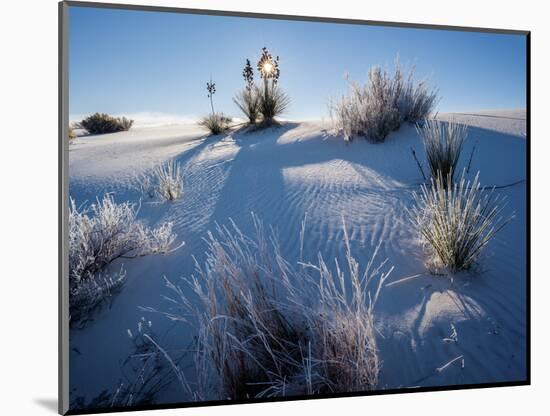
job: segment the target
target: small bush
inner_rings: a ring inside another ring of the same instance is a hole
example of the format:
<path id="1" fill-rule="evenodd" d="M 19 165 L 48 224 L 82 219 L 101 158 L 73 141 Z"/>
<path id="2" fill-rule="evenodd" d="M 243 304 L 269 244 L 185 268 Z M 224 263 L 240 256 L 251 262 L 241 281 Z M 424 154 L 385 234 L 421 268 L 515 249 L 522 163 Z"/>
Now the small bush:
<path id="1" fill-rule="evenodd" d="M 133 126 L 133 121 L 124 117 L 119 118 L 113 117 L 103 113 L 96 113 L 79 122 L 79 126 L 86 130 L 90 134 L 101 134 L 118 132 L 123 131 L 127 131 Z"/>
<path id="2" fill-rule="evenodd" d="M 156 166 L 148 173 L 138 176 L 136 181 L 137 187 L 143 195 L 152 198 L 157 196 L 166 201 L 173 201 L 180 198 L 184 194 L 183 183 L 183 171 L 180 165 L 174 160 Z"/>
<path id="3" fill-rule="evenodd" d="M 71 319 L 85 314 L 103 300 L 114 289 L 122 284 L 125 278 L 124 270 L 114 274 L 104 274 L 105 267 L 118 258 L 128 259 L 151 254 L 162 254 L 170 252 L 173 248 L 176 236 L 172 231 L 172 223 L 165 223 L 157 228 L 149 228 L 137 219 L 137 207 L 129 202 L 118 204 L 108 195 L 88 208 L 80 209 L 75 206 L 75 202 L 71 198 L 69 210 L 69 278 Z"/>
<path id="4" fill-rule="evenodd" d="M 472 183 L 466 180 L 463 173 L 458 183 L 452 183 L 449 175 L 447 181 L 443 180 L 442 176 L 439 172 L 436 178 L 432 178 L 430 186 L 422 185 L 421 192 L 415 195 L 415 205 L 409 212 L 410 219 L 425 241 L 431 255 L 431 264 L 436 270 L 444 268 L 452 272 L 469 269 L 485 246 L 513 217 L 505 219 L 500 215 L 504 207 L 503 199 L 494 195 L 494 190 L 486 192 L 480 186 L 478 173 Z"/>
<path id="5" fill-rule="evenodd" d="M 69 140 L 72 140 L 76 138 L 77 136 L 72 127 L 69 127 L 68 130 L 68 136 Z"/>
<path id="6" fill-rule="evenodd" d="M 445 122 L 434 120 L 425 120 L 421 125 L 417 125 L 417 131 L 422 138 L 430 171 L 433 178 L 438 178 L 438 174 L 442 179 L 443 184 L 446 188 L 448 178 L 452 182 L 465 140 L 468 133 L 466 125 L 458 124 L 454 122 Z"/>
<path id="7" fill-rule="evenodd" d="M 437 101 L 437 92 L 429 90 L 426 82 L 414 83 L 413 76 L 415 71 L 411 70 L 406 80 L 398 65 L 393 76 L 387 71 L 377 67 L 372 68 L 369 72 L 368 82 L 364 85 L 351 81 L 348 93 L 339 100 L 333 101 L 330 106 L 331 114 L 335 122 L 337 129 L 341 130 L 346 140 L 350 140 L 359 135 L 375 142 L 383 142 L 390 133 L 399 128 L 403 122 L 413 123 L 429 116 Z"/>
<path id="8" fill-rule="evenodd" d="M 366 391 L 377 387 L 380 364 L 376 343 L 374 307 L 382 286 L 391 271 L 382 272 L 386 261 L 375 266 L 376 251 L 363 273 L 351 254 L 347 234 L 344 230 L 347 253 L 348 272 L 341 270 L 336 263 L 334 274 L 320 256 L 315 264 L 300 264 L 297 268 L 293 267 L 282 257 L 274 234 L 268 237 L 261 222 L 255 217 L 256 233 L 252 238 L 245 236 L 234 223 L 231 227 L 218 227 L 216 234 L 209 234 L 206 262 L 203 267 L 196 263 L 197 275 L 187 282 L 202 304 L 198 309 L 188 291 L 167 281 L 167 285 L 175 294 L 172 299 L 179 304 L 181 311 L 166 313 L 170 319 L 190 321 L 193 316 L 198 326 L 197 352 L 195 357 L 199 390 L 197 394 L 200 398 L 236 399 L 336 392 Z M 375 280 L 379 280 L 372 294 L 369 289 Z M 301 238 L 302 246 L 304 233 L 302 228 Z"/>
<path id="9" fill-rule="evenodd" d="M 222 133 L 226 131 L 230 128 L 231 119 L 219 113 L 215 113 L 204 117 L 200 120 L 199 125 L 205 127 L 209 130 L 212 135 L 217 135 Z"/>

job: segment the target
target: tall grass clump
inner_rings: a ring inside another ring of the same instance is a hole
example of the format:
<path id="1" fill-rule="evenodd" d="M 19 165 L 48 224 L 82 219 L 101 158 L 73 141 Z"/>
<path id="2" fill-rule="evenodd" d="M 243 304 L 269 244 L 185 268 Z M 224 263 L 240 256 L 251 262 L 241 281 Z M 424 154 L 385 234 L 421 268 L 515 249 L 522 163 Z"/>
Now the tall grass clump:
<path id="1" fill-rule="evenodd" d="M 417 125 L 417 130 L 423 141 L 426 155 L 432 178 L 437 178 L 440 176 L 444 186 L 446 187 L 448 180 L 453 181 L 464 143 L 468 134 L 467 126 L 462 124 L 455 123 L 455 121 L 445 122 L 432 119 L 430 120 L 425 120 L 421 125 Z"/>
<path id="2" fill-rule="evenodd" d="M 198 124 L 208 129 L 212 135 L 217 135 L 222 133 L 226 131 L 230 128 L 231 119 L 223 115 L 223 113 L 217 113 L 214 108 L 213 97 L 216 92 L 216 85 L 211 79 L 206 85 L 208 94 L 207 95 L 210 101 L 211 113 L 200 120 Z"/>
<path id="3" fill-rule="evenodd" d="M 383 142 L 391 132 L 398 129 L 403 122 L 413 123 L 428 117 L 434 109 L 437 102 L 437 91 L 430 89 L 425 80 L 415 84 L 412 68 L 406 78 L 398 64 L 393 74 L 376 66 L 370 69 L 367 83 L 363 85 L 353 81 L 349 81 L 349 92 L 338 100 L 333 100 L 330 106 L 331 114 L 336 126 L 343 134 L 345 139 L 349 141 L 358 136 L 364 137 L 375 142 Z"/>
<path id="4" fill-rule="evenodd" d="M 128 131 L 132 126 L 134 121 L 126 118 L 127 117 L 115 117 L 102 113 L 96 113 L 91 115 L 78 123 L 78 127 L 82 128 L 90 134 L 103 134 L 124 131 Z"/>
<path id="5" fill-rule="evenodd" d="M 138 176 L 136 180 L 137 188 L 144 195 L 150 198 L 158 197 L 163 200 L 169 201 L 173 201 L 181 198 L 184 192 L 183 178 L 184 176 L 183 170 L 178 162 L 173 160 L 154 166 L 149 172 Z"/>
<path id="6" fill-rule="evenodd" d="M 479 184 L 479 172 L 472 182 L 466 180 L 463 172 L 458 182 L 452 183 L 449 173 L 446 181 L 439 172 L 435 179 L 431 178 L 431 185 L 422 185 L 420 193 L 414 195 L 415 204 L 409 212 L 410 219 L 423 238 L 428 248 L 431 258 L 430 265 L 437 269 L 446 269 L 451 272 L 469 269 L 478 257 L 482 250 L 488 243 L 513 217 L 503 218 L 502 211 L 505 205 L 504 199 L 494 194 L 494 189 L 486 192 Z"/>
<path id="7" fill-rule="evenodd" d="M 198 380 L 198 396 L 203 400 L 209 398 L 237 399 L 337 392 L 365 391 L 376 388 L 381 365 L 376 342 L 374 306 L 379 296 L 382 285 L 391 271 L 384 261 L 376 264 L 377 249 L 363 271 L 351 254 L 347 233 L 344 232 L 347 268 L 341 270 L 336 259 L 332 268 L 319 256 L 314 264 L 302 262 L 293 266 L 283 258 L 273 232 L 267 235 L 261 222 L 254 216 L 255 236 L 248 237 L 234 224 L 228 227 L 218 226 L 215 233 L 209 233 L 205 265 L 200 265 L 196 260 L 196 274 L 186 282 L 194 292 L 167 281 L 167 286 L 176 294 L 171 299 L 179 305 L 179 312 L 165 313 L 170 319 L 184 320 L 197 326 L 199 336 L 197 341 L 195 361 Z"/>
<path id="8" fill-rule="evenodd" d="M 87 313 L 107 297 L 110 293 L 124 282 L 126 275 L 123 269 L 114 273 L 105 272 L 106 267 L 117 259 L 128 259 L 151 254 L 164 254 L 173 250 L 176 236 L 173 232 L 171 223 L 165 223 L 157 228 L 150 228 L 137 219 L 137 209 L 135 205 L 128 202 L 117 204 L 111 196 L 107 194 L 104 198 L 84 208 L 77 207 L 74 200 L 70 199 L 69 212 L 69 279 L 71 319 L 78 318 Z"/>

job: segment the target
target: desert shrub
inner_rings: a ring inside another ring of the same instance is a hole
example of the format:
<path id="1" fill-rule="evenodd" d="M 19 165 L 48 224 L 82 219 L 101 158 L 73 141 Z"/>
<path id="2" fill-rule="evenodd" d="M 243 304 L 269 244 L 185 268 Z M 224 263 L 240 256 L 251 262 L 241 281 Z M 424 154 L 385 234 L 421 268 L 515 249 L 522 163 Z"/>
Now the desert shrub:
<path id="1" fill-rule="evenodd" d="M 150 198 L 159 197 L 164 200 L 169 201 L 173 201 L 180 198 L 183 194 L 183 170 L 180 165 L 174 159 L 167 162 L 154 166 L 150 171 L 137 177 L 136 180 L 137 189 L 144 195 Z"/>
<path id="2" fill-rule="evenodd" d="M 278 243 L 273 233 L 267 235 L 261 222 L 254 216 L 255 237 L 245 236 L 234 223 L 229 227 L 218 226 L 215 233 L 209 233 L 205 265 L 201 266 L 196 260 L 196 275 L 187 281 L 192 291 L 167 281 L 167 285 L 174 293 L 171 299 L 179 305 L 177 312 L 165 313 L 170 319 L 191 321 L 198 325 L 197 353 L 195 357 L 198 381 L 198 396 L 203 400 L 208 397 L 239 399 L 254 397 L 269 397 L 326 392 L 343 392 L 372 390 L 377 386 L 380 366 L 376 341 L 374 307 L 383 284 L 392 269 L 383 272 L 385 261 L 375 265 L 377 249 L 363 272 L 351 254 L 348 237 L 344 226 L 344 236 L 346 248 L 347 271 L 341 270 L 336 263 L 333 273 L 320 255 L 315 263 L 301 263 L 294 268 L 281 256 Z M 378 280 L 372 294 L 370 287 Z M 196 305 L 195 297 L 199 299 L 200 306 Z M 302 228 L 301 238 L 302 246 L 304 233 Z"/>
<path id="3" fill-rule="evenodd" d="M 133 124 L 133 120 L 128 119 L 125 117 L 113 117 L 107 114 L 101 113 L 96 113 L 86 118 L 79 123 L 79 126 L 84 129 L 90 134 L 100 134 L 111 133 L 129 130 Z"/>
<path id="4" fill-rule="evenodd" d="M 172 223 L 165 223 L 157 228 L 151 228 L 136 219 L 137 209 L 135 205 L 128 202 L 117 204 L 109 194 L 86 208 L 76 208 L 75 201 L 71 199 L 69 209 L 69 268 L 70 310 L 72 319 L 91 310 L 115 289 L 123 283 L 126 276 L 124 270 L 113 274 L 105 273 L 105 268 L 116 259 L 128 259 L 151 254 L 164 254 L 173 250 L 176 236 L 172 231 Z"/>
<path id="5" fill-rule="evenodd" d="M 348 93 L 338 100 L 333 100 L 330 105 L 331 116 L 335 122 L 337 129 L 341 130 L 346 140 L 350 140 L 359 135 L 375 142 L 382 142 L 393 131 L 399 128 L 403 122 L 413 123 L 429 116 L 437 101 L 437 92 L 429 89 L 425 81 L 415 84 L 413 76 L 415 70 L 411 70 L 406 81 L 398 65 L 393 75 L 386 70 L 376 67 L 370 69 L 367 83 L 363 85 L 350 80 Z"/>
<path id="6" fill-rule="evenodd" d="M 448 179 L 453 180 L 464 143 L 468 133 L 467 126 L 462 124 L 455 123 L 454 121 L 446 122 L 434 120 L 426 120 L 421 124 L 417 126 L 417 131 L 422 138 L 430 171 L 433 178 L 437 178 L 440 172 L 444 187 Z"/>
<path id="7" fill-rule="evenodd" d="M 472 182 L 466 181 L 464 173 L 456 184 L 452 182 L 449 175 L 447 181 L 443 180 L 441 173 L 438 173 L 435 179 L 431 178 L 431 185 L 422 185 L 420 193 L 414 193 L 415 205 L 409 211 L 410 219 L 425 241 L 431 258 L 430 265 L 436 269 L 446 269 L 452 272 L 469 269 L 485 246 L 513 217 L 505 219 L 500 215 L 505 205 L 503 198 L 495 195 L 494 190 L 486 191 L 479 184 L 479 172 Z"/>
<path id="8" fill-rule="evenodd" d="M 212 135 L 217 135 L 222 133 L 226 131 L 230 128 L 231 118 L 229 118 L 220 113 L 214 113 L 204 117 L 199 121 L 199 125 L 200 125 L 208 129 Z"/>

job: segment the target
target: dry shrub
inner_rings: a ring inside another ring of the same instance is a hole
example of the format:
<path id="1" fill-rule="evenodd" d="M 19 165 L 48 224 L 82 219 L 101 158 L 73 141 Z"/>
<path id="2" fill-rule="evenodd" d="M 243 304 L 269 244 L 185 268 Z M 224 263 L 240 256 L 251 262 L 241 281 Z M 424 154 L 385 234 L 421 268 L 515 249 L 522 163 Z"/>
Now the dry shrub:
<path id="1" fill-rule="evenodd" d="M 113 117 L 107 114 L 101 113 L 96 113 L 86 118 L 79 123 L 78 124 L 79 127 L 84 129 L 90 134 L 103 134 L 123 131 L 127 131 L 133 126 L 133 120 L 128 119 L 125 117 Z"/>
<path id="2" fill-rule="evenodd" d="M 331 114 L 336 126 L 343 133 L 345 140 L 351 140 L 359 135 L 375 142 L 383 142 L 391 132 L 398 129 L 403 122 L 414 123 L 429 116 L 437 102 L 437 92 L 430 89 L 424 80 L 416 84 L 413 77 L 415 69 L 411 69 L 406 79 L 398 64 L 393 74 L 376 66 L 369 71 L 368 83 L 361 85 L 350 80 L 348 93 L 338 100 L 333 101 L 330 106 Z"/>
<path id="3" fill-rule="evenodd" d="M 172 231 L 172 223 L 165 223 L 156 228 L 149 228 L 136 218 L 138 210 L 135 205 L 128 202 L 117 204 L 110 194 L 86 208 L 78 208 L 71 198 L 69 209 L 69 283 L 70 295 L 69 299 L 71 319 L 83 317 L 124 282 L 126 274 L 121 267 L 120 272 L 110 273 L 105 272 L 106 267 L 117 259 L 128 259 L 151 254 L 165 254 L 173 250 L 176 236 Z"/>
<path id="4" fill-rule="evenodd" d="M 382 286 L 392 269 L 386 266 L 386 261 L 376 264 L 377 248 L 363 272 L 351 254 L 348 236 L 345 232 L 347 270 L 340 269 L 336 260 L 332 271 L 320 255 L 315 263 L 300 263 L 294 268 L 282 257 L 274 234 L 266 235 L 263 224 L 254 216 L 255 234 L 252 238 L 243 234 L 234 223 L 229 227 L 218 226 L 215 233 L 209 233 L 205 265 L 196 264 L 197 275 L 186 281 L 193 291 L 166 281 L 174 296 L 170 299 L 180 307 L 164 314 L 171 319 L 196 325 L 199 334 L 195 359 L 198 384 L 196 396 L 202 401 L 209 398 L 226 399 L 242 399 L 254 397 L 269 397 L 336 392 L 365 391 L 376 388 L 381 365 L 376 344 L 374 307 Z M 302 228 L 302 246 L 304 233 Z"/>

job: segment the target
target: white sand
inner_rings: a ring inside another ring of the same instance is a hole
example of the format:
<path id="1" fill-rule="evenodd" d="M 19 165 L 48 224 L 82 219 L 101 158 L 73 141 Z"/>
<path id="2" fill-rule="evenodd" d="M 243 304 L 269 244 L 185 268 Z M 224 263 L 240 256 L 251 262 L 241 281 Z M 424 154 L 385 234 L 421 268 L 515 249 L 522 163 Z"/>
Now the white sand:
<path id="1" fill-rule="evenodd" d="M 143 204 L 139 216 L 153 224 L 166 220 L 174 222 L 176 232 L 187 245 L 167 257 L 148 257 L 124 262 L 129 278 L 121 292 L 114 298 L 110 309 L 101 312 L 93 323 L 82 330 L 71 330 L 71 390 L 75 397 L 83 394 L 90 398 L 117 385 L 123 378 L 119 366 L 132 349 L 126 332 L 144 315 L 137 306 L 168 307 L 162 275 L 172 279 L 190 276 L 193 270 L 191 255 L 204 260 L 204 243 L 200 240 L 216 221 L 225 224 L 230 216 L 246 232 L 251 231 L 251 210 L 278 230 L 284 256 L 296 262 L 299 252 L 299 224 L 307 212 L 305 257 L 312 260 L 320 250 L 326 259 L 343 256 L 341 216 L 346 218 L 354 256 L 365 265 L 378 241 L 382 241 L 381 258 L 388 257 L 395 268 L 391 284 L 384 290 L 376 310 L 380 319 L 381 388 L 446 385 L 519 380 L 526 377 L 526 295 L 525 286 L 526 244 L 526 187 L 524 182 L 498 190 L 508 198 L 507 215 L 515 211 L 517 216 L 488 246 L 477 270 L 452 278 L 427 275 L 422 248 L 403 211 L 411 202 L 411 194 L 423 180 L 411 155 L 411 145 L 424 164 L 423 149 L 414 128 L 405 125 L 382 144 L 371 144 L 359 139 L 350 144 L 327 133 L 322 122 L 289 123 L 280 128 L 253 133 L 204 138 L 204 131 L 192 125 L 137 129 L 125 133 L 79 138 L 70 147 L 70 195 L 80 203 L 113 191 L 117 200 L 139 200 L 139 193 L 127 189 L 131 176 L 164 159 L 175 158 L 185 166 L 185 196 L 175 203 Z M 461 161 L 466 165 L 473 145 L 477 143 L 472 163 L 472 175 L 479 169 L 482 185 L 505 185 L 526 179 L 525 111 L 456 114 L 454 119 L 472 126 Z M 156 334 L 170 347 L 189 348 L 193 335 L 182 325 L 176 327 L 160 316 L 150 314 Z M 178 400 L 178 388 L 167 391 L 164 400 Z M 451 339 L 452 326 L 457 330 L 457 341 Z M 421 275 L 398 283 L 402 278 L 417 274 Z"/>

